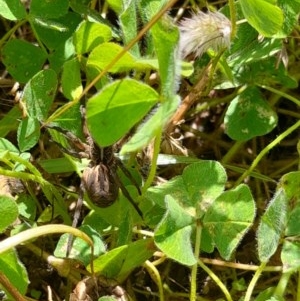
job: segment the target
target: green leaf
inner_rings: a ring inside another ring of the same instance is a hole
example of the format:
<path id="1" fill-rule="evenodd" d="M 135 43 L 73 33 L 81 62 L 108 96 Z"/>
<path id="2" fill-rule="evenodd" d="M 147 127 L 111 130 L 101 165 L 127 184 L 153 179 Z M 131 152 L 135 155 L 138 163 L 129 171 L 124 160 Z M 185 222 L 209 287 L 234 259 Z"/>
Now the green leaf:
<path id="1" fill-rule="evenodd" d="M 241 41 L 238 40 L 237 43 L 239 47 L 233 47 L 236 49 L 231 49 L 231 54 L 228 58 L 228 64 L 236 69 L 238 64 L 240 69 L 244 64 L 253 62 L 257 61 L 260 62 L 264 59 L 269 58 L 273 56 L 282 50 L 282 42 L 278 39 L 270 38 L 266 38 L 262 40 L 259 39 L 256 31 L 251 36 L 251 29 L 249 33 L 246 31 L 252 28 L 246 24 L 244 25 L 245 29 L 241 33 Z M 270 69 L 274 72 L 274 64 Z M 236 38 L 239 39 L 239 37 Z"/>
<path id="2" fill-rule="evenodd" d="M 291 172 L 284 175 L 279 181 L 278 188 L 283 189 L 284 192 L 288 200 L 288 206 L 289 210 L 288 219 L 286 228 L 285 233 L 286 236 L 300 236 L 300 218 L 299 220 L 300 212 L 300 174 L 299 170 L 294 172 Z"/>
<path id="3" fill-rule="evenodd" d="M 261 219 L 257 232 L 258 252 L 259 258 L 261 262 L 266 262 L 275 252 L 278 246 L 280 239 L 282 236 L 286 225 L 287 217 L 287 198 L 285 193 L 283 189 L 279 189 L 276 193 L 273 198 L 270 202 L 264 214 Z"/>
<path id="4" fill-rule="evenodd" d="M 119 227 L 125 217 L 132 220 L 132 224 L 140 220 L 140 216 L 138 215 L 133 207 L 126 197 L 121 193 L 119 193 L 118 199 L 110 206 L 104 208 L 98 207 L 89 200 L 86 200 L 88 205 L 92 210 L 89 216 L 95 221 L 98 218 L 104 221 L 108 224 L 114 227 Z M 137 190 L 134 186 L 130 185 L 125 187 L 134 200 L 138 198 L 138 194 Z M 98 225 L 94 225 L 95 228 L 98 229 Z"/>
<path id="5" fill-rule="evenodd" d="M 110 28 L 106 25 L 98 23 L 86 21 L 83 21 L 78 27 L 75 32 L 73 36 L 73 42 L 75 46 L 76 52 L 78 54 L 83 54 L 89 52 L 99 45 L 110 40 L 112 37 L 112 32 Z"/>
<path id="6" fill-rule="evenodd" d="M 232 101 L 227 110 L 224 120 L 227 134 L 232 139 L 239 141 L 245 141 L 257 136 L 261 136 L 270 132 L 277 124 L 277 115 L 268 104 L 263 97 L 258 88 L 254 87 L 248 87 Z"/>
<path id="7" fill-rule="evenodd" d="M 195 220 L 187 213 L 183 209 L 172 196 L 168 195 L 165 198 L 167 211 L 164 217 L 161 222 L 157 227 L 154 234 L 154 240 L 157 247 L 161 249 L 167 256 L 185 265 L 190 266 L 196 263 L 197 261 L 194 256 L 190 236 L 191 236 L 192 226 Z"/>
<path id="8" fill-rule="evenodd" d="M 123 48 L 117 44 L 113 43 L 103 43 L 94 48 L 89 56 L 87 63 L 87 66 L 96 68 L 99 72 L 100 71 L 107 67 L 108 64 L 115 59 L 116 56 L 121 52 Z M 126 52 L 114 65 L 114 66 L 109 69 L 109 72 L 115 73 L 129 71 L 136 67 L 136 62 L 133 56 Z"/>
<path id="9" fill-rule="evenodd" d="M 283 244 L 282 250 L 281 253 L 281 258 L 284 270 L 284 272 L 287 272 L 291 270 L 297 271 L 300 267 L 300 256 L 299 258 L 300 251 L 300 242 L 298 241 L 291 241 L 285 240 Z M 299 215 L 298 218 L 299 220 Z"/>
<path id="10" fill-rule="evenodd" d="M 182 207 L 187 201 L 188 197 L 186 189 L 184 186 L 183 181 L 181 176 L 177 176 L 162 184 L 157 186 L 150 187 L 147 191 L 143 200 L 140 205 L 140 209 L 141 208 L 144 214 L 144 218 L 145 222 L 149 227 L 154 228 L 160 223 L 164 216 L 166 211 L 166 207 L 165 196 L 170 194 Z M 188 209 L 190 208 L 184 208 L 190 214 L 194 214 L 194 208 Z"/>
<path id="11" fill-rule="evenodd" d="M 298 23 L 298 19 L 300 8 L 300 2 L 298 1 L 294 1 L 278 0 L 278 6 L 282 9 L 284 16 L 284 21 L 282 29 L 276 34 L 276 38 L 284 38 L 288 36 L 297 25 Z"/>
<path id="12" fill-rule="evenodd" d="M 128 250 L 124 261 L 117 277 L 118 282 L 123 282 L 129 275 L 134 269 L 140 266 L 147 260 L 153 256 L 153 254 L 156 250 L 152 237 L 147 239 L 142 239 L 129 244 L 128 246 Z"/>
<path id="13" fill-rule="evenodd" d="M 241 84 L 274 86 L 278 85 L 283 86 L 289 88 L 297 88 L 298 83 L 295 79 L 289 75 L 283 63 L 280 63 L 276 69 L 273 68 L 277 65 L 277 60 L 274 56 L 264 60 L 254 61 L 248 64 L 236 65 L 234 68 L 236 81 Z"/>
<path id="14" fill-rule="evenodd" d="M 178 45 L 179 33 L 178 27 L 174 26 L 170 19 L 164 18 L 155 23 L 151 30 L 153 38 L 155 49 L 159 63 L 159 75 L 160 73 L 162 95 L 168 98 L 174 94 L 177 90 L 179 85 L 178 79 L 179 62 L 176 61 L 178 49 Z"/>
<path id="15" fill-rule="evenodd" d="M 57 119 L 55 119 L 51 125 L 59 127 L 72 133 L 77 137 L 82 138 L 84 137 L 83 133 L 82 122 L 82 118 L 80 110 L 80 103 L 79 103 L 72 105 L 67 111 L 62 113 Z"/>
<path id="16" fill-rule="evenodd" d="M 299 220 L 300 212 L 300 203 L 298 198 L 298 202 L 297 207 L 292 210 L 289 215 L 288 218 L 287 226 L 285 231 L 285 235 L 288 236 L 300 236 L 300 218 Z"/>
<path id="17" fill-rule="evenodd" d="M 4 195 L 0 195 L 0 210 L 1 214 L 0 225 L 0 233 L 4 233 L 2 232 L 8 227 L 17 219 L 18 215 L 19 214 L 17 205 L 14 199 L 10 197 Z"/>
<path id="18" fill-rule="evenodd" d="M 24 7 L 20 0 L 9 0 L 11 1 L 4 0 L 0 0 L 0 15 L 6 19 L 13 21 L 18 20 L 24 19 L 26 16 L 26 12 Z"/>
<path id="19" fill-rule="evenodd" d="M 75 48 L 73 44 L 72 40 L 74 39 L 70 38 L 63 43 L 58 46 L 54 51 L 49 54 L 49 58 L 48 59 L 50 64 L 50 68 L 58 73 L 60 73 L 64 63 L 69 60 L 75 56 Z"/>
<path id="20" fill-rule="evenodd" d="M 103 147 L 111 145 L 122 137 L 138 122 L 142 119 L 158 100 L 159 97 L 156 91 L 149 86 L 133 79 L 126 78 L 122 80 L 118 80 L 102 89 L 102 91 L 88 100 L 86 109 L 87 113 L 87 123 L 92 136 L 99 145 Z"/>
<path id="21" fill-rule="evenodd" d="M 29 117 L 42 121 L 46 119 L 48 115 L 49 110 L 52 104 L 56 94 L 57 84 L 58 84 L 56 72 L 50 69 L 46 70 L 43 70 L 36 74 L 26 85 L 24 89 L 22 100 L 26 105 L 27 112 Z"/>
<path id="22" fill-rule="evenodd" d="M 77 59 L 78 58 L 74 58 L 64 63 L 63 67 L 62 78 L 62 90 L 65 96 L 70 100 L 78 99 L 81 94 L 83 90 L 82 84 L 81 81 L 80 64 Z"/>
<path id="23" fill-rule="evenodd" d="M 122 10 L 123 2 L 122 0 L 107 0 L 108 5 L 118 14 L 120 14 Z"/>
<path id="24" fill-rule="evenodd" d="M 188 200 L 188 193 L 186 188 L 184 184 L 182 176 L 176 176 L 171 179 L 163 184 L 151 187 L 147 190 L 146 197 L 148 199 L 149 199 L 160 206 L 161 207 L 166 208 L 165 205 L 165 196 L 168 195 L 172 196 L 172 197 L 178 201 L 180 205 L 184 206 L 185 203 L 188 203 L 187 198 Z"/>
<path id="25" fill-rule="evenodd" d="M 113 278 L 120 282 L 124 281 L 128 276 L 132 270 L 141 265 L 154 254 L 155 248 L 153 243 L 153 239 L 142 239 L 134 242 L 130 244 L 115 248 L 103 255 L 97 258 L 94 262 L 94 271 L 108 278 Z M 90 266 L 87 268 L 90 269 Z"/>
<path id="26" fill-rule="evenodd" d="M 149 143 L 155 136 L 160 128 L 163 128 L 178 107 L 180 100 L 179 96 L 175 95 L 169 99 L 161 104 L 155 111 L 154 115 L 149 114 L 150 118 L 138 128 L 137 132 L 133 136 L 126 144 L 124 144 L 120 152 L 121 154 L 125 154 L 125 153 L 137 151 L 141 149 Z"/>
<path id="27" fill-rule="evenodd" d="M 167 0 L 155 1 L 141 0 L 140 3 L 141 7 L 139 9 L 143 11 L 143 17 L 148 21 L 156 14 L 158 13 L 167 2 Z"/>
<path id="28" fill-rule="evenodd" d="M 29 220 L 34 221 L 35 219 L 37 206 L 35 200 L 29 195 L 23 193 L 18 195 L 17 204 L 18 202 L 18 208 L 19 214 Z"/>
<path id="29" fill-rule="evenodd" d="M 91 249 L 88 243 L 81 239 L 75 236 L 69 256 L 69 257 L 77 260 L 81 262 L 86 266 L 90 263 L 91 259 Z M 88 225 L 82 225 L 79 229 L 90 236 L 92 238 L 94 245 L 94 256 L 98 257 L 101 254 L 105 253 L 106 249 L 105 245 L 97 231 L 93 229 Z M 62 258 L 66 257 L 67 245 L 69 240 L 70 234 L 63 234 L 60 238 L 55 249 L 54 254 L 57 257 L 62 257 Z"/>
<path id="30" fill-rule="evenodd" d="M 196 208 L 198 204 L 201 204 L 201 210 L 205 211 L 223 191 L 227 180 L 227 176 L 225 170 L 219 162 L 207 160 L 192 164 L 185 168 L 182 175 L 183 181 L 189 196 L 189 200 L 187 205 L 194 206 L 192 207 Z"/>
<path id="31" fill-rule="evenodd" d="M 118 275 L 124 261 L 127 256 L 128 250 L 128 245 L 124 245 L 113 249 L 103 255 L 99 257 L 93 262 L 94 268 L 94 272 L 97 273 L 104 275 L 108 278 L 114 278 Z M 90 267 L 91 266 L 86 267 L 89 269 Z"/>
<path id="32" fill-rule="evenodd" d="M 67 173 L 71 172 L 75 172 L 77 170 L 73 163 L 66 157 L 61 157 L 63 158 L 47 159 L 39 160 L 39 164 L 46 172 L 51 174 L 54 173 L 63 173 L 67 172 Z"/>
<path id="33" fill-rule="evenodd" d="M 108 222 L 104 220 L 100 214 L 97 214 L 102 211 L 98 210 L 91 210 L 88 215 L 84 218 L 83 223 L 84 224 L 86 224 L 90 226 L 94 229 L 99 233 L 102 233 L 111 226 L 111 223 Z"/>
<path id="34" fill-rule="evenodd" d="M 136 13 L 136 6 L 139 1 L 135 0 L 130 0 L 128 1 L 123 1 L 123 10 L 121 14 L 120 15 L 120 24 L 122 29 L 123 37 L 125 45 L 129 43 L 132 39 L 136 37 L 138 25 L 137 22 L 138 19 Z M 131 53 L 137 57 L 139 57 L 140 56 L 139 47 L 137 43 L 130 49 Z"/>
<path id="35" fill-rule="evenodd" d="M 46 60 L 46 55 L 41 49 L 26 41 L 17 39 L 14 39 L 7 42 L 3 48 L 2 53 L 3 62 L 5 65 L 8 71 L 14 78 L 14 80 L 24 83 L 26 82 L 39 71 L 40 71 L 42 67 Z"/>
<path id="36" fill-rule="evenodd" d="M 249 187 L 243 184 L 232 190 L 224 192 L 212 203 L 204 217 L 203 222 L 204 228 L 212 239 L 213 242 L 219 251 L 222 257 L 228 260 L 244 236 L 252 225 L 255 215 L 255 204 L 249 188 Z M 205 240 L 205 236 L 201 238 Z"/>
<path id="37" fill-rule="evenodd" d="M 203 161 L 189 165 L 184 170 L 182 176 L 178 176 L 164 184 L 148 189 L 145 197 L 161 207 L 167 206 L 167 213 L 162 217 L 163 212 L 158 215 L 157 210 L 152 215 L 152 219 L 156 219 L 163 218 L 155 232 L 155 241 L 158 247 L 162 249 L 168 256 L 184 264 L 189 265 L 193 264 L 190 255 L 191 249 L 180 252 L 180 248 L 175 248 L 168 250 L 171 244 L 175 245 L 175 240 L 180 241 L 180 245 L 186 245 L 186 249 L 190 247 L 190 232 L 195 223 L 194 218 L 200 218 L 208 210 L 209 206 L 213 206 L 215 199 L 223 192 L 227 177 L 224 169 L 217 161 Z M 167 200 L 165 195 L 169 195 Z M 162 205 L 165 200 L 166 205 Z"/>
<path id="38" fill-rule="evenodd" d="M 278 187 L 283 188 L 288 198 L 300 201 L 300 171 L 294 171 L 296 172 L 291 172 L 284 175 L 282 177 L 279 182 L 279 183 Z"/>
<path id="39" fill-rule="evenodd" d="M 37 17 L 31 16 L 32 20 L 32 25 L 37 34 L 39 39 L 46 45 L 48 49 L 52 50 L 57 48 L 61 45 L 65 43 L 73 34 L 79 23 L 82 20 L 80 15 L 72 12 L 68 12 L 67 14 L 58 18 L 53 19 L 42 19 Z"/>
<path id="40" fill-rule="evenodd" d="M 29 162 L 31 158 L 31 154 L 28 152 L 24 152 L 19 155 L 21 159 L 22 159 Z M 19 163 L 16 162 L 14 166 L 14 170 L 17 171 L 24 171 L 26 168 L 23 164 Z"/>
<path id="41" fill-rule="evenodd" d="M 198 214 L 203 215 L 203 214 L 214 200 L 223 192 L 227 177 L 224 169 L 221 164 L 215 161 L 211 161 L 203 161 L 191 164 L 184 169 L 182 176 L 177 176 L 165 183 L 158 186 L 152 187 L 147 190 L 146 197 L 147 199 L 152 201 L 160 207 L 165 208 L 165 196 L 169 195 L 176 200 L 178 204 L 184 208 L 190 215 L 195 216 Z M 202 209 L 198 212 L 200 208 Z"/>
<path id="42" fill-rule="evenodd" d="M 193 74 L 194 70 L 193 64 L 190 62 L 181 61 L 180 63 L 179 61 L 180 66 L 178 71 L 182 77 L 189 77 Z M 141 57 L 143 58 L 137 58 L 137 63 L 141 65 L 148 66 L 155 70 L 159 70 L 159 63 L 158 59 Z"/>
<path id="43" fill-rule="evenodd" d="M 69 1 L 67 0 L 54 0 L 48 1 L 32 0 L 30 4 L 30 14 L 37 16 L 40 16 L 46 19 L 49 18 L 57 18 L 63 16 L 67 13 L 69 5 Z"/>
<path id="44" fill-rule="evenodd" d="M 140 72 L 144 72 L 153 68 L 147 61 L 138 59 L 133 56 L 127 51 L 122 57 L 115 61 L 116 56 L 117 56 L 124 50 L 119 44 L 111 43 L 103 43 L 94 48 L 90 55 L 88 59 L 87 64 L 88 69 L 93 69 L 97 72 L 94 74 L 97 74 L 104 69 L 113 61 L 115 62 L 113 66 L 108 71 L 112 73 L 125 72 L 129 72 L 135 69 Z"/>
<path id="45" fill-rule="evenodd" d="M 1 118 L 0 123 L 0 137 L 5 137 L 9 132 L 14 131 L 17 129 L 19 122 L 18 120 L 20 119 L 22 114 L 21 113 L 20 109 L 16 106 L 15 106 Z"/>
<path id="46" fill-rule="evenodd" d="M 21 293 L 19 294 L 25 295 L 26 293 L 29 282 L 26 270 L 25 268 L 18 258 L 15 250 L 11 250 L 1 254 L 0 259 L 0 270 L 10 281 L 13 285 L 15 289 L 16 289 Z M 7 294 L 9 295 L 8 291 Z M 9 299 L 12 300 L 13 298 Z"/>
<path id="47" fill-rule="evenodd" d="M 240 4 L 244 15 L 248 22 L 261 34 L 267 37 L 270 37 L 277 33 L 282 27 L 283 23 L 283 13 L 281 9 L 277 6 L 270 3 L 264 0 L 240 0 Z"/>
<path id="48" fill-rule="evenodd" d="M 23 118 L 18 128 L 17 134 L 18 144 L 20 151 L 23 152 L 32 148 L 38 142 L 40 135 L 40 126 L 39 122 L 36 118 L 27 116 L 29 117 Z"/>
<path id="49" fill-rule="evenodd" d="M 268 288 L 259 293 L 257 297 L 256 297 L 254 301 L 279 301 L 277 300 L 271 299 L 274 297 L 272 297 L 274 293 L 275 287 L 268 287 Z"/>
<path id="50" fill-rule="evenodd" d="M 19 154 L 19 150 L 8 140 L 4 138 L 0 138 L 0 149 L 1 153 L 3 151 L 8 151 L 13 152 Z"/>

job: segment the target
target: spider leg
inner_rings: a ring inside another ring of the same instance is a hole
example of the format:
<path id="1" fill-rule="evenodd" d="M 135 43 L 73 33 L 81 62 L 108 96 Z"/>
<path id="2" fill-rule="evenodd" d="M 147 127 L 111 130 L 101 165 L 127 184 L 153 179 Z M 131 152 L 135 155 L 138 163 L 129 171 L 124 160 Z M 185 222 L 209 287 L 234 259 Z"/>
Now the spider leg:
<path id="1" fill-rule="evenodd" d="M 113 175 L 115 181 L 119 186 L 121 190 L 124 195 L 129 201 L 135 209 L 141 218 L 143 219 L 143 214 L 139 207 L 138 206 L 134 201 L 130 195 L 128 191 L 120 180 L 117 174 L 115 172 Z M 128 170 L 127 172 L 129 173 Z"/>
<path id="2" fill-rule="evenodd" d="M 141 191 L 139 185 L 136 180 L 124 165 L 122 161 L 118 158 L 116 158 L 116 162 L 118 166 L 126 176 L 134 185 L 137 189 L 139 194 L 141 195 Z"/>
<path id="3" fill-rule="evenodd" d="M 70 150 L 66 148 L 59 143 L 55 141 L 53 141 L 61 150 L 63 152 L 68 155 L 69 155 L 78 159 L 86 158 L 89 159 L 89 155 L 84 152 L 78 152 L 74 150 Z"/>
<path id="4" fill-rule="evenodd" d="M 86 153 L 86 152 L 88 148 L 87 144 L 82 142 L 79 138 L 69 131 L 54 125 L 47 125 L 48 130 L 54 130 L 59 133 L 65 136 L 66 139 L 67 138 L 69 146 L 76 148 L 76 150 L 70 150 L 65 147 L 58 142 L 53 139 L 53 142 L 61 148 L 63 152 L 76 158 L 89 158 L 89 154 Z"/>
<path id="5" fill-rule="evenodd" d="M 73 218 L 72 227 L 76 228 L 78 223 L 81 212 L 82 207 L 84 198 L 84 189 L 82 184 L 81 183 L 78 196 L 78 200 L 77 201 Z M 67 244 L 67 248 L 66 257 L 69 257 L 74 239 L 73 235 L 69 235 L 68 241 Z"/>

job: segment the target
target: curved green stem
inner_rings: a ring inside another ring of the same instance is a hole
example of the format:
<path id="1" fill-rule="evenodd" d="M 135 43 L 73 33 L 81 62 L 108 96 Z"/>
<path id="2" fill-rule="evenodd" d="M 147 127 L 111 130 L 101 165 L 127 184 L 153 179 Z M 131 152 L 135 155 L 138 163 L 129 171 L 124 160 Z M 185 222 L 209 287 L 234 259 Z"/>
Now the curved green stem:
<path id="1" fill-rule="evenodd" d="M 0 49 L 2 49 L 3 45 L 14 32 L 20 27 L 28 21 L 25 19 L 15 24 L 10 30 L 6 32 L 0 40 Z"/>
<path id="2" fill-rule="evenodd" d="M 248 286 L 248 288 L 245 296 L 244 301 L 250 301 L 252 293 L 254 289 L 255 285 L 264 269 L 267 263 L 268 262 L 263 262 L 256 271 L 253 277 Z"/>
<path id="3" fill-rule="evenodd" d="M 236 141 L 234 144 L 225 155 L 222 159 L 221 162 L 223 165 L 229 162 L 241 148 L 245 143 L 245 141 Z"/>
<path id="4" fill-rule="evenodd" d="M 273 93 L 283 97 L 291 101 L 297 105 L 298 106 L 300 106 L 300 101 L 296 98 L 284 92 L 269 86 L 261 85 L 263 86 L 259 86 L 262 88 L 269 91 L 273 92 Z"/>
<path id="5" fill-rule="evenodd" d="M 227 300 L 229 301 L 233 301 L 233 300 L 229 292 L 226 287 L 218 276 L 210 269 L 199 259 L 198 262 L 199 266 L 209 275 L 212 280 L 214 280 L 224 294 Z"/>
<path id="6" fill-rule="evenodd" d="M 282 273 L 282 274 L 279 281 L 273 294 L 274 297 L 279 299 L 280 298 L 284 298 L 284 295 L 286 291 L 288 283 L 290 278 L 294 272 L 294 270 L 289 271 L 291 272 L 286 272 Z"/>
<path id="7" fill-rule="evenodd" d="M 149 175 L 144 185 L 142 191 L 143 196 L 147 190 L 151 185 L 152 184 L 156 174 L 157 165 L 157 161 L 160 150 L 160 146 L 162 137 L 162 129 L 159 129 L 154 141 L 154 147 L 152 160 L 150 170 Z"/>
<path id="8" fill-rule="evenodd" d="M 30 173 L 18 171 L 11 170 L 7 170 L 0 167 L 0 174 L 10 177 L 17 178 L 24 181 L 32 181 L 40 184 L 42 189 L 50 204 L 56 203 L 59 214 L 63 217 L 65 224 L 71 224 L 71 219 L 67 212 L 65 203 L 62 197 L 55 187 L 49 182 L 45 180 L 39 171 L 30 162 L 19 156 L 11 152 L 6 151 L 5 153 L 0 156 L 0 160 L 10 166 L 10 160 L 15 163 L 18 163 L 24 166 Z"/>
<path id="9" fill-rule="evenodd" d="M 158 271 L 154 265 L 149 261 L 147 260 L 144 265 L 148 271 L 153 281 L 157 284 L 159 292 L 159 299 L 160 301 L 164 301 L 164 296 L 163 287 L 160 275 Z"/>
<path id="10" fill-rule="evenodd" d="M 191 280 L 190 299 L 192 301 L 196 301 L 197 297 L 197 277 L 198 263 L 196 262 L 192 267 L 191 276 Z M 197 260 L 200 256 L 200 249 L 201 241 L 202 227 L 200 221 L 197 222 L 196 230 L 196 234 L 194 251 L 194 255 Z"/>
<path id="11" fill-rule="evenodd" d="M 298 269 L 298 273 L 297 286 L 297 297 L 296 295 L 297 300 L 300 300 L 300 272 Z"/>
<path id="12" fill-rule="evenodd" d="M 84 240 L 90 245 L 92 254 L 94 253 L 93 246 L 93 242 L 89 236 L 76 228 L 69 226 L 58 224 L 49 224 L 51 225 L 46 225 L 33 228 L 23 231 L 15 235 L 5 239 L 0 242 L 0 254 L 5 252 L 15 247 L 32 239 L 45 235 L 61 233 L 68 233 L 78 237 Z"/>
<path id="13" fill-rule="evenodd" d="M 300 121 L 299 121 L 282 133 L 274 140 L 268 145 L 260 152 L 252 163 L 249 169 L 244 172 L 236 182 L 235 185 L 236 186 L 242 182 L 246 177 L 250 175 L 250 174 L 255 168 L 263 157 L 273 148 L 289 135 L 298 128 L 300 127 Z"/>

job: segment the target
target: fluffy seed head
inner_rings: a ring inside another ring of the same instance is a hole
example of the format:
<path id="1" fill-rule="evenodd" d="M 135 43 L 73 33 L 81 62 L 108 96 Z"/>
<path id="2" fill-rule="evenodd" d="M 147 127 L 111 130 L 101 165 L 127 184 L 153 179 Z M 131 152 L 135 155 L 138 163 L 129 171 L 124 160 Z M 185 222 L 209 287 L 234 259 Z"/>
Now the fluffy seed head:
<path id="1" fill-rule="evenodd" d="M 229 48 L 230 44 L 231 27 L 231 23 L 229 19 L 222 14 L 218 12 L 214 12 L 204 13 L 200 11 L 194 14 L 193 14 L 191 18 L 186 18 L 182 20 L 179 26 L 180 32 L 180 42 L 179 46 L 180 50 L 180 53 L 183 58 L 192 53 L 199 57 L 210 48 L 217 52 L 224 48 Z"/>

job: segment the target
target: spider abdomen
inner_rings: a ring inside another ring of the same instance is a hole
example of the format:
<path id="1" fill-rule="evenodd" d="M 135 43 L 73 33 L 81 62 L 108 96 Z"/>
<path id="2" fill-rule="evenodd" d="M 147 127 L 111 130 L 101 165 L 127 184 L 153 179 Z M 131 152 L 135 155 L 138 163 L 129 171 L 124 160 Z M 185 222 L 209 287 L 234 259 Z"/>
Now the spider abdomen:
<path id="1" fill-rule="evenodd" d="M 119 187 L 116 183 L 115 178 L 115 171 L 109 167 L 101 163 L 93 167 L 89 167 L 84 170 L 82 178 L 82 182 L 85 190 L 90 200 L 96 205 L 100 207 L 107 207 L 113 204 L 116 199 L 117 199 L 119 191 Z"/>

